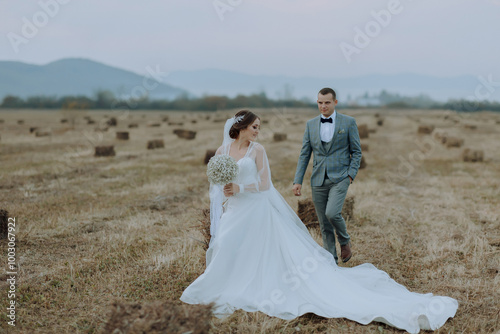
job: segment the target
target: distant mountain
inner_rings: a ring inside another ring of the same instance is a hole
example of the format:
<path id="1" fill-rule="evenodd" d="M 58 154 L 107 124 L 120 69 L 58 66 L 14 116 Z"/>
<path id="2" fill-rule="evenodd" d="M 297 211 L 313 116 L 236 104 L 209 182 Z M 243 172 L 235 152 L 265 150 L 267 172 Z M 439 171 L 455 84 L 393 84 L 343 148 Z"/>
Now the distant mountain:
<path id="1" fill-rule="evenodd" d="M 0 61 L 0 100 L 7 95 L 14 95 L 24 98 L 39 95 L 51 96 L 84 95 L 93 98 L 98 90 L 109 90 L 118 97 L 125 95 L 138 95 L 146 91 L 152 99 L 171 99 L 183 94 L 188 94 L 185 90 L 166 84 L 162 80 L 156 85 L 154 80 L 149 80 L 144 84 L 144 76 L 131 72 L 86 59 L 64 59 L 44 65 L 34 65 L 12 61 Z M 153 67 L 152 72 L 156 71 Z"/>
<path id="2" fill-rule="evenodd" d="M 170 72 L 166 78 L 166 82 L 185 89 L 198 96 L 206 94 L 216 94 L 232 96 L 239 94 L 246 95 L 265 91 L 270 98 L 281 98 L 291 96 L 298 99 L 308 99 L 314 102 L 318 90 L 324 87 L 333 87 L 337 92 L 339 99 L 345 102 L 369 94 L 379 93 L 383 90 L 407 96 L 415 96 L 424 94 L 438 101 L 446 101 L 450 99 L 460 99 L 474 96 L 476 87 L 482 83 L 477 77 L 470 75 L 444 78 L 410 73 L 391 75 L 369 75 L 346 78 L 326 78 L 252 75 L 229 71 L 212 69 L 207 70 L 185 71 L 178 71 Z M 488 100 L 500 100 L 500 88 L 488 96 Z M 484 94 L 488 92 L 487 88 L 483 88 L 480 93 Z"/>

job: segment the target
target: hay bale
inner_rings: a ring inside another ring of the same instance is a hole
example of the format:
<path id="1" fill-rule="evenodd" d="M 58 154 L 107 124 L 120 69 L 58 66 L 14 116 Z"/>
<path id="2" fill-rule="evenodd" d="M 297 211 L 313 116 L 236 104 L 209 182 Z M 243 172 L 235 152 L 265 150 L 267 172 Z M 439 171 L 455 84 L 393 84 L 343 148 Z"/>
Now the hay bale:
<path id="1" fill-rule="evenodd" d="M 184 123 L 182 122 L 168 122 L 168 125 L 171 126 L 183 126 Z"/>
<path id="2" fill-rule="evenodd" d="M 96 122 L 96 121 L 90 118 L 87 119 L 87 124 L 95 124 Z"/>
<path id="3" fill-rule="evenodd" d="M 209 248 L 209 244 L 211 239 L 210 226 L 211 226 L 210 215 L 210 210 L 211 209 L 207 208 L 206 209 L 202 209 L 201 214 L 200 225 L 198 225 L 200 231 L 203 236 L 203 248 L 205 251 Z"/>
<path id="4" fill-rule="evenodd" d="M 61 119 L 60 122 L 63 123 L 68 123 L 68 119 Z"/>
<path id="5" fill-rule="evenodd" d="M 21 125 L 24 124 L 24 120 L 17 120 L 17 124 Z"/>
<path id="6" fill-rule="evenodd" d="M 128 125 L 128 128 L 138 128 L 138 124 L 136 123 L 132 123 Z"/>
<path id="7" fill-rule="evenodd" d="M 169 116 L 165 116 L 162 118 L 162 122 L 168 122 L 169 118 Z"/>
<path id="8" fill-rule="evenodd" d="M 38 128 L 39 127 L 30 127 L 29 132 L 30 130 L 30 134 L 31 133 L 35 132 Z"/>
<path id="9" fill-rule="evenodd" d="M 464 144 L 464 140 L 460 138 L 454 137 L 447 137 L 445 141 L 446 143 L 446 147 L 450 148 L 451 147 L 460 147 Z"/>
<path id="10" fill-rule="evenodd" d="M 374 116 L 374 117 L 379 118 L 380 116 L 380 114 L 379 113 L 375 113 Z"/>
<path id="11" fill-rule="evenodd" d="M 364 143 L 361 143 L 361 151 L 364 152 L 370 151 L 369 150 L 369 145 Z"/>
<path id="12" fill-rule="evenodd" d="M 482 150 L 474 150 L 469 148 L 465 148 L 462 154 L 463 160 L 463 161 L 468 162 L 482 162 L 484 159 L 484 151 Z"/>
<path id="13" fill-rule="evenodd" d="M 157 139 L 153 140 L 149 140 L 147 143 L 147 149 L 152 149 L 163 148 L 165 147 L 164 142 L 164 141 L 160 139 Z"/>
<path id="14" fill-rule="evenodd" d="M 473 130 L 477 129 L 477 125 L 471 124 L 464 124 L 464 128 L 466 129 Z"/>
<path id="15" fill-rule="evenodd" d="M 4 119 L 0 119 L 0 124 L 1 124 L 5 123 Z"/>
<path id="16" fill-rule="evenodd" d="M 362 156 L 360 163 L 359 169 L 363 169 L 367 167 L 367 164 L 364 158 L 364 156 Z"/>
<path id="17" fill-rule="evenodd" d="M 50 136 L 51 134 L 51 132 L 47 131 L 41 131 L 39 130 L 35 132 L 35 136 L 37 137 L 41 137 Z"/>
<path id="18" fill-rule="evenodd" d="M 196 133 L 195 131 L 180 129 L 176 129 L 172 132 L 178 136 L 178 138 L 190 140 L 195 139 L 196 135 Z"/>
<path id="19" fill-rule="evenodd" d="M 358 130 L 360 139 L 366 138 L 370 137 L 369 136 L 368 126 L 365 124 L 360 124 L 362 125 L 358 125 Z"/>
<path id="20" fill-rule="evenodd" d="M 420 125 L 418 129 L 418 133 L 421 134 L 430 134 L 434 131 L 435 127 L 434 125 Z"/>
<path id="21" fill-rule="evenodd" d="M 263 119 L 262 122 L 262 124 L 268 124 L 269 122 L 269 120 L 265 119 Z"/>
<path id="22" fill-rule="evenodd" d="M 114 117 L 112 117 L 110 118 L 106 121 L 106 123 L 109 127 L 110 126 L 117 126 L 117 119 Z"/>
<path id="23" fill-rule="evenodd" d="M 210 159 L 214 156 L 215 156 L 216 150 L 206 150 L 206 152 L 204 160 L 204 164 L 207 165 Z"/>
<path id="24" fill-rule="evenodd" d="M 6 239 L 8 236 L 8 221 L 9 215 L 7 211 L 3 209 L 0 209 L 0 239 Z"/>
<path id="25" fill-rule="evenodd" d="M 385 119 L 381 118 L 377 120 L 377 125 L 379 126 L 383 126 L 384 120 Z"/>
<path id="26" fill-rule="evenodd" d="M 114 146 L 110 145 L 112 146 L 96 146 L 95 149 L 95 155 L 96 157 L 115 156 L 116 154 L 114 148 Z"/>
<path id="27" fill-rule="evenodd" d="M 100 334 L 116 333 L 126 334 L 139 333 L 149 333 L 153 334 L 168 333 L 179 333 L 202 334 L 210 333 L 213 304 L 207 305 L 190 305 L 175 301 L 166 300 L 140 303 L 132 303 L 121 301 L 116 301 L 111 304 L 107 320 Z"/>
<path id="28" fill-rule="evenodd" d="M 122 132 L 116 132 L 116 138 L 120 140 L 129 140 L 129 132 L 124 132 L 124 131 Z"/>
<path id="29" fill-rule="evenodd" d="M 342 209 L 342 214 L 343 218 L 347 221 L 354 221 L 354 215 L 355 197 L 353 196 L 347 196 L 344 202 L 344 205 Z"/>
<path id="30" fill-rule="evenodd" d="M 149 122 L 148 127 L 161 127 L 161 123 L 150 123 Z"/>
<path id="31" fill-rule="evenodd" d="M 298 207 L 297 214 L 301 220 L 308 228 L 311 227 L 319 226 L 318 219 L 312 199 L 298 200 Z M 346 220 L 354 221 L 354 212 L 355 200 L 354 196 L 348 195 L 344 201 L 344 205 L 341 212 L 342 217 Z"/>
<path id="32" fill-rule="evenodd" d="M 298 207 L 297 214 L 298 216 L 304 224 L 308 227 L 312 227 L 312 226 L 317 224 L 318 220 L 318 219 L 312 199 L 306 199 L 302 200 L 298 200 Z"/>
<path id="33" fill-rule="evenodd" d="M 372 133 L 376 133 L 377 129 L 374 128 L 370 128 L 368 131 L 368 132 L 374 134 Z"/>
<path id="34" fill-rule="evenodd" d="M 191 123 L 195 124 L 198 122 L 196 121 L 198 120 L 194 119 L 190 121 L 192 122 Z"/>
<path id="35" fill-rule="evenodd" d="M 275 142 L 285 141 L 287 138 L 287 134 L 285 133 L 274 133 L 273 138 Z"/>
<path id="36" fill-rule="evenodd" d="M 434 133 L 434 137 L 435 139 L 443 144 L 445 144 L 447 140 L 448 136 L 449 135 L 445 132 L 441 132 L 437 131 Z"/>

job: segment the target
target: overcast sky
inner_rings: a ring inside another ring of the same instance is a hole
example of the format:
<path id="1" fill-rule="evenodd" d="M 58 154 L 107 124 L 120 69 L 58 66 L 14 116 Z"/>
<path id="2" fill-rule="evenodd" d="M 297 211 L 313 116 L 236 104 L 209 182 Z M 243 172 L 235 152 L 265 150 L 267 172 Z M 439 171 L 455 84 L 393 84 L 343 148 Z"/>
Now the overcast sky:
<path id="1" fill-rule="evenodd" d="M 469 74 L 477 76 L 493 75 L 494 80 L 500 81 L 500 44 L 498 33 L 500 26 L 500 0 L 369 0 L 347 1 L 317 0 L 144 0 L 32 0 L 14 1 L 0 1 L 0 60 L 15 60 L 38 64 L 43 64 L 67 57 L 83 57 L 143 74 L 147 66 L 159 65 L 165 71 L 217 68 L 255 74 L 331 77 L 344 77 L 380 73 L 392 74 L 409 72 L 442 76 Z"/>

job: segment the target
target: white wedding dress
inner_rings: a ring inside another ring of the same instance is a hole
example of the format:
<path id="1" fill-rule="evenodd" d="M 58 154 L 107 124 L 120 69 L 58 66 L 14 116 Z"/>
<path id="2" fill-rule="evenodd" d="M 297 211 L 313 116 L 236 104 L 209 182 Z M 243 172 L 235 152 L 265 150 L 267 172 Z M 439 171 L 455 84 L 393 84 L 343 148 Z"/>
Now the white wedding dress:
<path id="1" fill-rule="evenodd" d="M 205 272 L 186 288 L 180 299 L 188 304 L 204 304 L 215 303 L 214 314 L 219 317 L 227 316 L 239 309 L 250 312 L 259 311 L 288 321 L 306 313 L 313 313 L 326 318 L 346 318 L 362 324 L 378 321 L 416 334 L 421 329 L 437 329 L 456 313 L 458 302 L 453 298 L 411 292 L 390 278 L 388 274 L 367 263 L 353 268 L 338 267 L 332 255 L 316 243 L 296 214 L 273 186 L 266 154 L 262 145 L 252 141 L 245 156 L 238 161 L 239 171 L 235 184 L 244 184 L 244 191 L 229 198 L 217 226 L 213 226 L 213 237 L 207 253 L 207 266 Z M 230 143 L 219 148 L 217 154 L 229 154 Z"/>

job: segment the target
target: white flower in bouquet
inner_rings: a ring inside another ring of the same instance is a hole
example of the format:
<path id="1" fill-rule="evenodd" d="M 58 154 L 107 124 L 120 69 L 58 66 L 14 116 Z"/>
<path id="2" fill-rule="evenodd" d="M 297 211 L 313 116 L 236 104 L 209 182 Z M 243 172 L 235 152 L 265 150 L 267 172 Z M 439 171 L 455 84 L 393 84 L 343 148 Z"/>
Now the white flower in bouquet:
<path id="1" fill-rule="evenodd" d="M 224 185 L 230 183 L 234 181 L 238 173 L 239 168 L 237 163 L 235 159 L 228 155 L 216 155 L 210 159 L 207 168 L 207 174 L 209 182 L 216 185 Z"/>

